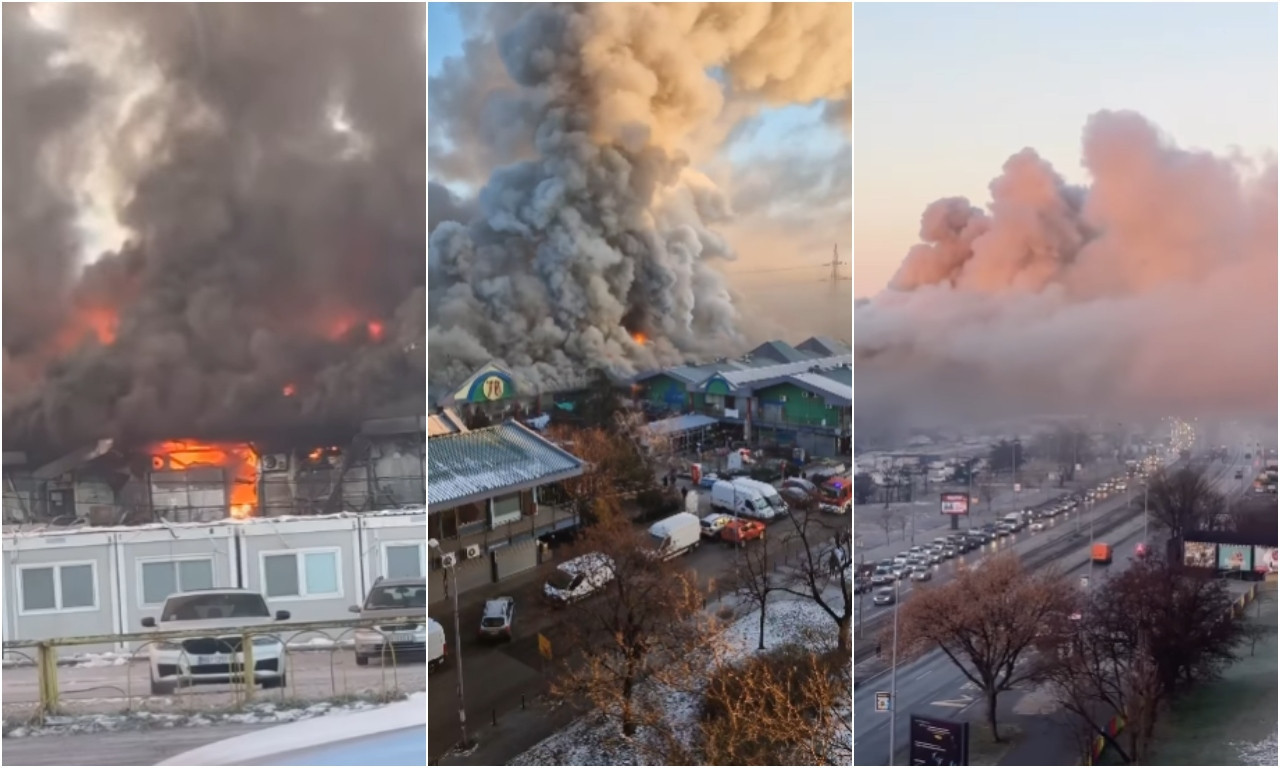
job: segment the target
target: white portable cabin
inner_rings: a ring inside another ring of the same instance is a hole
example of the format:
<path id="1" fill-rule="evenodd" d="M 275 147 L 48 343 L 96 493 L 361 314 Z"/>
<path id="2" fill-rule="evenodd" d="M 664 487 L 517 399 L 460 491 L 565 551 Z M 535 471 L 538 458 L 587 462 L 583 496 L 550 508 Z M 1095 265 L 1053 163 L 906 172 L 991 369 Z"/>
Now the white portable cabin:
<path id="1" fill-rule="evenodd" d="M 289 610 L 296 621 L 349 619 L 348 606 L 360 602 L 379 575 L 394 578 L 421 576 L 425 573 L 425 510 L 420 508 L 361 514 L 223 520 L 207 523 L 159 524 L 131 527 L 62 529 L 47 528 L 3 534 L 4 593 L 3 636 L 6 641 L 142 632 L 141 618 L 156 615 L 170 591 L 205 588 L 245 588 L 263 592 L 272 610 Z M 61 655 L 122 649 L 124 644 L 111 642 L 63 649 Z"/>
<path id="2" fill-rule="evenodd" d="M 8 641 L 118 633 L 119 584 L 115 576 L 118 565 L 113 533 L 83 529 L 62 530 L 45 529 L 27 532 L 6 533 L 3 540 L 4 594 L 4 640 Z M 115 646 L 108 644 L 78 649 L 82 651 L 104 651 Z M 36 648 L 24 648 L 19 652 L 35 660 Z"/>

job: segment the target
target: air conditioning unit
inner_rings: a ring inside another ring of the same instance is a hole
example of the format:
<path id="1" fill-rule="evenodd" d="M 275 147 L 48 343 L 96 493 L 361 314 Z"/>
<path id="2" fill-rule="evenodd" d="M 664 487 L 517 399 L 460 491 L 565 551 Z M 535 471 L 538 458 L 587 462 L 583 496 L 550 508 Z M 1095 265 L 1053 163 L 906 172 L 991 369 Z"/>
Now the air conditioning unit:
<path id="1" fill-rule="evenodd" d="M 439 563 L 442 568 L 446 568 L 455 567 L 457 558 L 455 553 L 445 553 L 439 557 Z"/>
<path id="2" fill-rule="evenodd" d="M 481 556 L 481 546 L 477 544 L 472 544 L 467 546 L 466 553 L 466 557 L 469 559 L 477 558 Z"/>
<path id="3" fill-rule="evenodd" d="M 151 467 L 153 471 L 162 471 L 170 469 L 168 457 L 164 455 L 153 455 L 151 458 Z"/>
<path id="4" fill-rule="evenodd" d="M 284 471 L 288 469 L 288 458 L 287 454 L 264 454 L 261 459 L 261 468 L 265 471 Z"/>

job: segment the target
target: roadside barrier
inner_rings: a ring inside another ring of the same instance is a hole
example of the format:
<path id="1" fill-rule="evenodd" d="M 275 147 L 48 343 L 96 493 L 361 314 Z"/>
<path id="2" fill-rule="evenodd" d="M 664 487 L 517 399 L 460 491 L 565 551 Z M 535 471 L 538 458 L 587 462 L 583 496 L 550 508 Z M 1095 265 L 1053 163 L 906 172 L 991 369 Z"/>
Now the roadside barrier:
<path id="1" fill-rule="evenodd" d="M 351 653 L 356 631 L 372 632 L 388 638 L 379 625 L 422 624 L 424 620 L 419 616 L 388 619 L 350 619 L 304 622 L 282 622 L 262 625 L 145 632 L 46 639 L 5 641 L 2 646 L 5 659 L 25 661 L 37 669 L 38 702 L 34 702 L 33 722 L 42 722 L 47 716 L 66 713 L 59 684 L 59 649 L 91 645 L 140 643 L 136 649 L 118 654 L 128 663 L 99 669 L 119 670 L 122 678 L 119 685 L 96 686 L 123 696 L 125 710 L 133 709 L 134 701 L 152 695 L 150 691 L 134 690 L 146 685 L 135 683 L 131 668 L 136 660 L 146 663 L 150 678 L 150 649 L 160 643 L 180 646 L 178 665 L 190 667 L 193 660 L 180 640 L 213 637 L 238 639 L 225 642 L 226 651 L 232 654 L 230 672 L 233 702 L 243 705 L 254 700 L 257 683 L 251 670 L 255 670 L 255 645 L 282 645 L 280 667 L 285 673 L 284 684 L 278 687 L 282 699 L 287 691 L 296 693 L 295 657 L 301 653 L 329 652 L 330 695 L 340 695 L 336 652 Z M 399 689 L 399 660 L 393 645 L 387 644 L 383 653 L 380 680 L 383 696 Z M 187 698 L 196 686 L 175 685 L 172 692 L 180 698 Z M 6 697 L 6 710 L 31 702 L 14 702 Z M 226 693 L 200 686 L 199 694 Z"/>

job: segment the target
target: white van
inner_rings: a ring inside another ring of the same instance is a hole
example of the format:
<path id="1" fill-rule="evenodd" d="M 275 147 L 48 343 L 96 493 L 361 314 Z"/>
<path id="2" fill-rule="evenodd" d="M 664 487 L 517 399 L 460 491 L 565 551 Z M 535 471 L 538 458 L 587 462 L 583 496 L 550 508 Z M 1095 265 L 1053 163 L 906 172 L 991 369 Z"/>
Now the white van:
<path id="1" fill-rule="evenodd" d="M 648 530 L 655 543 L 655 550 L 663 559 L 667 560 L 696 549 L 701 541 L 701 521 L 697 516 L 688 512 L 681 512 L 653 524 Z"/>
<path id="2" fill-rule="evenodd" d="M 544 596 L 553 603 L 562 605 L 582 600 L 614 579 L 614 565 L 612 559 L 602 553 L 585 554 L 561 563 L 544 584 Z"/>
<path id="3" fill-rule="evenodd" d="M 720 480 L 713 485 L 711 505 L 714 510 L 724 511 L 728 514 L 769 522 L 774 518 L 775 514 L 763 496 L 756 490 L 738 485 L 730 481 Z"/>
<path id="4" fill-rule="evenodd" d="M 428 669 L 433 669 L 443 665 L 447 656 L 447 646 L 444 628 L 437 622 L 428 616 L 427 621 L 427 649 Z"/>
<path id="5" fill-rule="evenodd" d="M 775 487 L 770 484 L 750 478 L 740 477 L 731 481 L 736 485 L 757 491 L 764 499 L 777 516 L 781 517 L 789 514 L 789 508 Z"/>

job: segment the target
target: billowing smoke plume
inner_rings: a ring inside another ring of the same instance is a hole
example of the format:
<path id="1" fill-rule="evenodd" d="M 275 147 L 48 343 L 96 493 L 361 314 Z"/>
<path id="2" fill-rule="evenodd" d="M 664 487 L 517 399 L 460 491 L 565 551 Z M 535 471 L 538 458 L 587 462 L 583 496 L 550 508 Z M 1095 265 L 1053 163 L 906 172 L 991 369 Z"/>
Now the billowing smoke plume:
<path id="1" fill-rule="evenodd" d="M 946 198 L 929 205 L 921 220 L 921 244 L 912 248 L 886 291 L 855 310 L 857 418 L 870 429 L 887 424 L 954 422 L 1049 411 L 1091 414 L 1261 416 L 1273 421 L 1277 392 L 1277 231 L 1276 166 L 1274 158 L 1260 164 L 1177 148 L 1144 118 L 1134 113 L 1103 111 L 1089 118 L 1083 137 L 1083 163 L 1092 180 L 1087 189 L 1069 186 L 1030 148 L 1013 155 L 990 186 L 991 203 L 985 212 L 961 198 Z"/>
<path id="2" fill-rule="evenodd" d="M 474 180 L 499 163 L 477 198 L 474 218 L 437 224 L 430 238 L 430 375 L 433 381 L 456 383 L 483 363 L 500 360 L 539 387 L 578 381 L 586 368 L 599 366 L 621 374 L 702 355 L 723 354 L 742 344 L 739 310 L 714 263 L 735 257 L 730 245 L 713 229 L 733 216 L 727 197 L 690 163 L 691 154 L 713 144 L 761 105 L 847 100 L 851 78 L 850 7 L 846 4 L 617 4 L 498 6 L 466 17 L 472 25 L 493 31 L 493 42 L 479 37 L 432 82 L 432 174 Z M 440 194 L 441 205 L 463 204 Z M 848 119 L 835 107 L 831 119 Z"/>
<path id="3" fill-rule="evenodd" d="M 60 22 L 37 24 L 29 6 L 4 5 L 4 366 L 6 443 L 25 448 L 59 448 L 102 437 L 212 436 L 261 425 L 346 424 L 377 407 L 422 394 L 425 333 L 425 17 L 421 5 L 104 4 L 59 6 Z M 86 258 L 85 211 L 103 206 L 129 238 L 120 248 Z"/>

